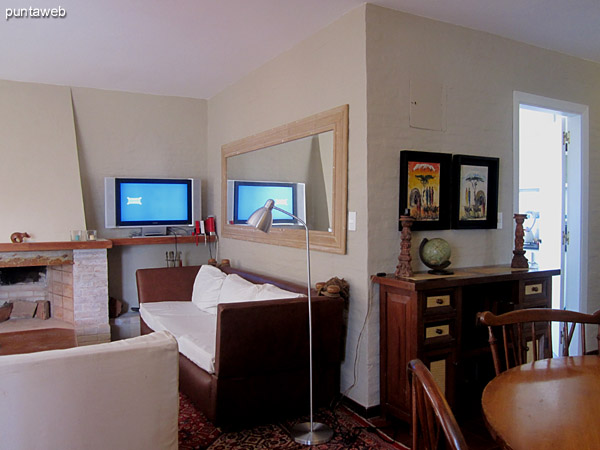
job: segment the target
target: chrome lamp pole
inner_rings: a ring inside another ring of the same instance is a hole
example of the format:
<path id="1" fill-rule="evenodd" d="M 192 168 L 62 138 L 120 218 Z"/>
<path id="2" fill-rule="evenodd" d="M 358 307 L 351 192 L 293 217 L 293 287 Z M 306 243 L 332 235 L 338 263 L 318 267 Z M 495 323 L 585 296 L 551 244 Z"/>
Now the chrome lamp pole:
<path id="1" fill-rule="evenodd" d="M 294 440 L 299 443 L 305 445 L 315 445 L 328 442 L 333 437 L 333 430 L 323 423 L 313 422 L 313 363 L 312 322 L 311 293 L 311 274 L 310 265 L 309 232 L 308 227 L 304 221 L 296 216 L 286 211 L 275 206 L 274 200 L 268 199 L 264 206 L 256 210 L 248 219 L 247 223 L 255 228 L 267 233 L 270 231 L 272 223 L 272 210 L 276 210 L 291 217 L 304 226 L 306 233 L 307 274 L 308 284 L 308 314 L 309 336 L 309 378 L 310 414 L 310 421 L 296 424 L 292 429 L 291 434 Z"/>

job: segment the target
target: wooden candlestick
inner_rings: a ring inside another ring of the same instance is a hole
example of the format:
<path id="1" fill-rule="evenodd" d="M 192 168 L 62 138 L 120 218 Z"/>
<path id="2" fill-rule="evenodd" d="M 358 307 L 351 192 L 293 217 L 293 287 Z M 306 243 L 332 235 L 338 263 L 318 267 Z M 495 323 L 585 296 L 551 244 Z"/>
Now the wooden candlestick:
<path id="1" fill-rule="evenodd" d="M 401 250 L 398 257 L 399 263 L 396 268 L 395 275 L 396 278 L 405 277 L 412 277 L 413 273 L 411 265 L 411 241 L 412 237 L 411 232 L 411 227 L 415 219 L 408 215 L 399 216 L 402 227 L 401 236 Z"/>
<path id="2" fill-rule="evenodd" d="M 513 251 L 513 258 L 511 264 L 511 268 L 529 268 L 528 260 L 525 256 L 525 251 L 523 250 L 524 242 L 524 234 L 523 223 L 527 216 L 526 214 L 514 214 L 514 218 L 516 223 L 515 234 L 515 248 Z"/>

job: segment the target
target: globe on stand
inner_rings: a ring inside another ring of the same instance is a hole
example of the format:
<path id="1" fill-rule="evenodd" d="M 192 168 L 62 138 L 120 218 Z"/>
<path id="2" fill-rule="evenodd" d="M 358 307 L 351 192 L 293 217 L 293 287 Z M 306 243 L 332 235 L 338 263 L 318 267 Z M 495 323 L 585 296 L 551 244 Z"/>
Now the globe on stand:
<path id="1" fill-rule="evenodd" d="M 425 265 L 431 269 L 427 273 L 439 275 L 446 275 L 453 274 L 453 272 L 445 270 L 451 263 L 450 261 L 451 251 L 450 245 L 444 239 L 436 238 L 429 240 L 425 237 L 419 246 L 419 254 L 420 258 Z"/>

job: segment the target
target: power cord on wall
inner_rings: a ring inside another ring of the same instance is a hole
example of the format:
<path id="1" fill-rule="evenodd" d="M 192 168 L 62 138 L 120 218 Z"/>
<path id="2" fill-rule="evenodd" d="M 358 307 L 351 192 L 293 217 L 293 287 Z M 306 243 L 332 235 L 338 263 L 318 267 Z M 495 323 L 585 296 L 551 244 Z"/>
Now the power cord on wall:
<path id="1" fill-rule="evenodd" d="M 371 282 L 369 288 L 368 299 L 367 312 L 364 319 L 357 341 L 355 351 L 353 369 L 353 381 L 351 385 L 342 393 L 339 399 L 332 408 L 335 410 L 343 400 L 356 385 L 358 378 L 358 364 L 360 357 L 359 351 L 362 338 L 372 311 L 372 305 L 373 291 L 374 283 Z"/>

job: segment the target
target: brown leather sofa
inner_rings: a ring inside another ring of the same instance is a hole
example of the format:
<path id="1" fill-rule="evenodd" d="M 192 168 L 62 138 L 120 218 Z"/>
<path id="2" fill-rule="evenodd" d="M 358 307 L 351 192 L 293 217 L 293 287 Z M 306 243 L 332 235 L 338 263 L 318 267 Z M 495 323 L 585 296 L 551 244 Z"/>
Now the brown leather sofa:
<path id="1" fill-rule="evenodd" d="M 304 414 L 309 411 L 309 362 L 307 297 L 300 298 L 224 304 L 218 304 L 216 334 L 215 373 L 209 374 L 180 353 L 180 391 L 189 397 L 212 423 L 219 425 L 227 425 L 257 422 Z M 339 393 L 340 366 L 343 355 L 342 325 L 344 303 L 341 297 L 332 298 L 312 295 L 313 342 L 313 398 L 315 408 L 328 405 Z M 139 303 L 165 301 L 190 301 L 195 278 L 200 266 L 142 269 L 136 272 Z M 271 283 L 285 290 L 304 293 L 306 288 L 295 284 L 225 266 L 223 272 L 236 274 L 254 283 Z M 141 320 L 142 335 L 153 331 Z"/>

